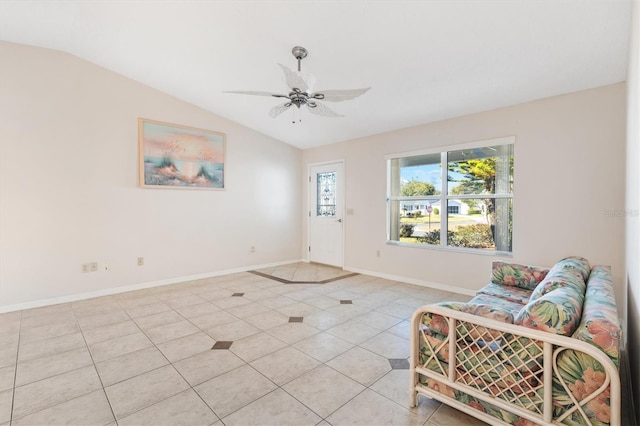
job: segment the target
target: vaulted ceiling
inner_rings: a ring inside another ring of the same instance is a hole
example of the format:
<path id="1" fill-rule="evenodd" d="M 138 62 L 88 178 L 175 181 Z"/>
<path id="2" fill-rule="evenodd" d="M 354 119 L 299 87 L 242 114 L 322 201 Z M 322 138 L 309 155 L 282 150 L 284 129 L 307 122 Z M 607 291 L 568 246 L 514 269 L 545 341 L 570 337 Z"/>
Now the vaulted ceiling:
<path id="1" fill-rule="evenodd" d="M 626 80 L 631 0 L 567 0 L 349 1 L 114 1 L 4 0 L 0 2 L 0 39 L 67 52 L 297 147 L 306 148 L 342 141 Z M 317 77 L 317 89 L 348 89 L 372 86 L 371 90 L 357 99 L 328 105 L 345 118 L 321 118 L 302 110 L 302 122 L 293 123 L 289 111 L 274 119 L 267 111 L 282 102 L 275 98 L 222 93 L 227 90 L 288 92 L 278 62 L 294 69 L 296 62 L 290 50 L 299 44 L 310 51 L 301 67 Z"/>

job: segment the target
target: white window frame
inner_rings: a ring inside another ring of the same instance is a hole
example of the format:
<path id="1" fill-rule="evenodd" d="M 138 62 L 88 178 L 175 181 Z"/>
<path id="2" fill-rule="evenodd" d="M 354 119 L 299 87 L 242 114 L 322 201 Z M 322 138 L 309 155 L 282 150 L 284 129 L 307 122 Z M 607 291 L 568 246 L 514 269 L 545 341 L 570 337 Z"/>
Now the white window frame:
<path id="1" fill-rule="evenodd" d="M 503 145 L 513 145 L 515 159 L 515 136 L 504 137 L 461 144 L 436 147 L 424 150 L 405 152 L 386 155 L 385 159 L 387 163 L 387 195 L 386 202 L 387 206 L 386 231 L 387 244 L 407 247 L 439 250 L 508 257 L 513 257 L 513 244 L 510 251 L 491 250 L 450 246 L 448 244 L 447 232 L 448 228 L 448 200 L 453 199 L 459 200 L 468 199 L 509 199 L 513 202 L 513 196 L 515 188 L 509 193 L 481 194 L 457 195 L 449 195 L 447 190 L 448 168 L 447 153 L 453 151 Z M 392 202 L 413 201 L 420 203 L 431 200 L 440 201 L 440 245 L 420 244 L 403 242 L 399 241 L 399 230 L 397 231 L 398 240 L 391 240 L 392 228 Z M 392 160 L 431 154 L 440 154 L 440 163 L 442 167 L 441 186 L 439 195 L 426 196 L 418 198 L 414 197 L 392 196 Z M 513 203 L 511 212 L 513 216 Z M 513 242 L 513 230 L 511 237 Z"/>

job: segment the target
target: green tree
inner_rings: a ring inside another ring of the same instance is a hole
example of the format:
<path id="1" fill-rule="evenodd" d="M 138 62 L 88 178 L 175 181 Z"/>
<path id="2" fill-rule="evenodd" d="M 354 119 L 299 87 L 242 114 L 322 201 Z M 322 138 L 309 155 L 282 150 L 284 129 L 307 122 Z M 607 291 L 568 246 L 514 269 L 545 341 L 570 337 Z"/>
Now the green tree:
<path id="1" fill-rule="evenodd" d="M 496 186 L 496 157 L 489 158 L 473 159 L 448 163 L 448 170 L 463 175 L 461 180 L 455 180 L 449 175 L 448 180 L 454 182 L 460 182 L 456 190 L 458 194 L 495 194 Z M 496 208 L 496 199 L 483 199 L 486 214 L 495 240 Z M 506 242 L 496 241 L 497 248 L 503 250 L 507 248 L 511 251 L 511 241 Z M 508 160 L 509 175 L 512 176 L 513 172 L 513 155 Z M 511 229 L 511 217 L 508 217 L 508 223 L 509 229 Z M 511 180 L 508 185 L 513 185 Z"/>
<path id="2" fill-rule="evenodd" d="M 463 179 L 458 181 L 460 184 L 455 188 L 458 194 L 479 194 L 483 192 L 491 194 L 495 192 L 496 158 L 484 158 L 482 159 L 474 159 L 458 162 L 453 162 L 449 163 L 449 171 L 455 172 L 463 174 Z"/>
<path id="3" fill-rule="evenodd" d="M 460 184 L 451 191 L 456 194 L 479 194 L 486 193 L 491 194 L 495 193 L 496 158 L 484 158 L 482 159 L 471 159 L 459 162 L 450 162 L 448 166 L 449 171 L 462 174 L 462 179 L 456 181 L 449 175 L 448 180 L 451 182 L 457 182 Z M 495 199 L 483 199 L 481 200 L 463 200 L 472 208 L 476 208 L 478 202 L 484 205 L 488 223 L 492 225 L 495 223 Z M 475 205 L 468 204 L 473 201 Z"/>
<path id="4" fill-rule="evenodd" d="M 418 196 L 435 195 L 437 194 L 434 185 L 430 183 L 416 180 L 412 180 L 401 186 L 400 196 Z"/>

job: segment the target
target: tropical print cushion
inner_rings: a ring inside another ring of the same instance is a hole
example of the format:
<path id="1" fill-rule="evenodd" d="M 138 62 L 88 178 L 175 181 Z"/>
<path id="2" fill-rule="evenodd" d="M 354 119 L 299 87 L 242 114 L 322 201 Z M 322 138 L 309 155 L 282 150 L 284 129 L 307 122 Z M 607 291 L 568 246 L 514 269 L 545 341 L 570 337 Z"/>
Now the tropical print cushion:
<path id="1" fill-rule="evenodd" d="M 548 268 L 544 268 L 500 261 L 494 261 L 492 264 L 492 283 L 508 286 L 517 287 L 532 291 L 540 281 L 545 277 L 549 270 Z"/>
<path id="2" fill-rule="evenodd" d="M 532 292 L 529 290 L 517 287 L 509 286 L 493 283 L 489 283 L 477 292 L 477 294 L 483 294 L 496 297 L 524 305 L 529 302 Z"/>
<path id="3" fill-rule="evenodd" d="M 606 266 L 594 266 L 588 281 L 588 286 L 586 291 L 582 317 L 581 321 L 572 337 L 589 343 L 599 348 L 611 358 L 615 365 L 619 367 L 619 357 L 621 334 L 622 333 L 617 312 L 610 267 Z"/>
<path id="4" fill-rule="evenodd" d="M 513 323 L 515 318 L 522 309 L 524 305 L 498 297 L 484 294 L 478 294 L 466 304 L 476 306 L 482 306 L 479 308 L 474 308 L 479 312 L 470 312 L 477 315 L 498 320 L 505 323 Z"/>
<path id="5" fill-rule="evenodd" d="M 545 278 L 533 291 L 530 299 L 535 300 L 552 291 L 558 288 L 566 286 L 571 286 L 581 293 L 585 293 L 586 285 L 581 273 L 574 269 L 557 269 L 553 268 Z"/>
<path id="6" fill-rule="evenodd" d="M 553 388 L 554 408 L 554 416 L 559 416 L 575 405 L 566 390 L 565 385 L 576 400 L 580 401 L 584 400 L 599 390 L 605 382 L 606 375 L 603 365 L 588 355 L 571 350 L 565 350 L 558 357 L 558 371 L 562 381 L 554 376 Z M 570 425 L 591 426 L 604 426 L 610 424 L 610 387 L 606 389 L 581 407 L 589 419 L 588 424 L 578 411 L 574 411 L 563 423 Z"/>
<path id="7" fill-rule="evenodd" d="M 590 274 L 591 267 L 587 259 L 576 256 L 568 257 L 557 262 L 552 268 L 550 272 L 564 269 L 565 270 L 572 270 L 578 272 L 582 275 L 583 281 L 586 282 Z"/>
<path id="8" fill-rule="evenodd" d="M 423 325 L 433 332 L 441 335 L 445 336 L 449 334 L 449 328 L 447 320 L 445 318 L 437 314 L 427 313 L 423 316 L 422 321 Z M 434 305 L 444 307 L 458 311 L 467 312 L 469 308 L 466 303 L 460 302 L 441 302 Z"/>
<path id="9" fill-rule="evenodd" d="M 569 336 L 573 334 L 581 318 L 584 295 L 571 286 L 564 286 L 551 291 L 537 299 L 530 302 L 524 307 L 516 317 L 514 323 L 520 325 L 530 328 L 557 334 Z"/>
<path id="10" fill-rule="evenodd" d="M 500 321 L 506 323 L 513 323 L 514 319 L 514 314 L 513 310 L 506 309 L 502 306 L 493 305 L 493 300 L 484 300 L 485 303 L 480 303 L 477 295 L 472 301 L 466 303 L 460 302 L 440 302 L 433 305 L 440 306 L 459 311 Z M 445 318 L 438 314 L 426 313 L 423 317 L 422 324 L 435 333 L 445 336 L 449 334 L 449 328 L 448 323 Z M 503 301 L 503 303 L 508 305 L 510 302 Z M 477 303 L 472 303 L 475 299 Z"/>

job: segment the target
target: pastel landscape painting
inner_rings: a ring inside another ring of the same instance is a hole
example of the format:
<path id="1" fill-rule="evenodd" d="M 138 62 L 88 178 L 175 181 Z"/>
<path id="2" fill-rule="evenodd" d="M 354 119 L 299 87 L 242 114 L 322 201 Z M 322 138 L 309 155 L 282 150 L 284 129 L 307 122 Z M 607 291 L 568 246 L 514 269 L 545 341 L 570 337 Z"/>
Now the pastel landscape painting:
<path id="1" fill-rule="evenodd" d="M 187 189 L 224 189 L 225 135 L 221 133 L 143 119 L 139 119 L 140 180 L 140 186 L 145 187 Z"/>

